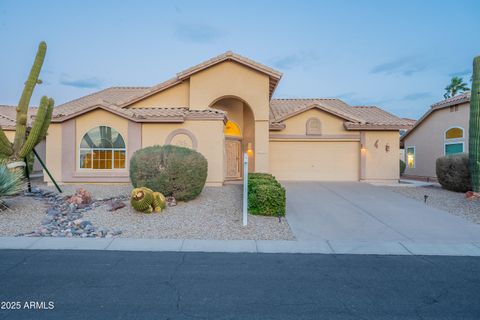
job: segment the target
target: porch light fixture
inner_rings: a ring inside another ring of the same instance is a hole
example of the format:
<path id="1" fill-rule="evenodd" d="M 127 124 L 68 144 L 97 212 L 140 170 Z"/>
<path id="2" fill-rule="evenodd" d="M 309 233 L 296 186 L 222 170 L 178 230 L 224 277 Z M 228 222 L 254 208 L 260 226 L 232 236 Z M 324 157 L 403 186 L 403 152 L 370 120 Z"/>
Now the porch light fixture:
<path id="1" fill-rule="evenodd" d="M 360 150 L 363 152 L 366 152 L 367 150 L 366 145 L 365 147 L 362 143 L 361 146 Z"/>
<path id="2" fill-rule="evenodd" d="M 247 145 L 247 153 L 249 157 L 253 156 L 252 144 L 250 141 Z"/>

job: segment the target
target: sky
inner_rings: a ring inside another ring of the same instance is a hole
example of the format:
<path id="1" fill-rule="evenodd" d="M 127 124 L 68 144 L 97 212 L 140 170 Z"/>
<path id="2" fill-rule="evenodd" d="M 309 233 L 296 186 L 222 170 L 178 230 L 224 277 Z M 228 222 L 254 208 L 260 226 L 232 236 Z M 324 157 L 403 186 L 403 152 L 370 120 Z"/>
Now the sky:
<path id="1" fill-rule="evenodd" d="M 42 94 L 51 96 L 60 104 L 111 86 L 151 86 L 169 79 L 178 72 L 224 52 L 230 50 L 281 71 L 284 75 L 273 97 L 280 98 L 339 98 L 352 105 L 376 105 L 399 116 L 417 119 L 434 103 L 443 99 L 444 89 L 453 76 L 460 76 L 470 85 L 473 56 L 480 55 L 480 0 L 435 1 L 431 0 L 415 1 L 354 1 L 258 1 L 249 0 L 235 1 L 121 1 L 46 1 L 0 0 L 0 71 L 0 104 L 17 104 L 40 40 L 46 40 L 48 47 L 47 54 L 41 75 L 42 85 L 37 86 L 31 104 L 37 105 Z"/>

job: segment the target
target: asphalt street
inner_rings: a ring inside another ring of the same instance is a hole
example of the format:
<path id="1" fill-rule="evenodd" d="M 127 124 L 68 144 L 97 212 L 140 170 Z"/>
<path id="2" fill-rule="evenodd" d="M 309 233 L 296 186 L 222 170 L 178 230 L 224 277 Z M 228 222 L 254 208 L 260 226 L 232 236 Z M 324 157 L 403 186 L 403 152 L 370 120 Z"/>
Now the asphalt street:
<path id="1" fill-rule="evenodd" d="M 261 319 L 480 319 L 480 258 L 470 257 L 345 255 L 194 253 L 157 252 L 0 250 L 0 319 Z"/>

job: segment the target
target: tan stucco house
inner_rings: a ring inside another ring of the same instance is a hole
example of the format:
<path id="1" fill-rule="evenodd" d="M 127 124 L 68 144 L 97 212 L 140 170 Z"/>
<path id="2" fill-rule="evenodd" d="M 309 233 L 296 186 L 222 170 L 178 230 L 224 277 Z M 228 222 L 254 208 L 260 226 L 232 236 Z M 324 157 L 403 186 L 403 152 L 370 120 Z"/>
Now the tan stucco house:
<path id="1" fill-rule="evenodd" d="M 406 165 L 405 175 L 416 178 L 436 179 L 436 159 L 445 155 L 468 152 L 468 142 L 470 103 L 470 92 L 466 92 L 453 97 L 439 102 L 432 105 L 428 111 L 415 123 L 415 125 L 402 136 L 401 141 L 405 151 L 405 159 Z"/>
<path id="2" fill-rule="evenodd" d="M 46 161 L 54 177 L 61 183 L 113 183 L 129 181 L 128 160 L 137 149 L 153 145 L 173 144 L 192 148 L 203 154 L 208 160 L 208 185 L 220 186 L 227 181 L 242 179 L 242 155 L 245 151 L 249 156 L 249 172 L 271 172 L 280 180 L 382 181 L 396 181 L 399 177 L 399 130 L 410 127 L 408 122 L 376 107 L 367 106 L 353 107 L 338 99 L 271 99 L 282 76 L 280 72 L 232 52 L 227 52 L 181 72 L 171 79 L 152 87 L 112 87 L 69 102 L 56 107 L 46 141 Z"/>

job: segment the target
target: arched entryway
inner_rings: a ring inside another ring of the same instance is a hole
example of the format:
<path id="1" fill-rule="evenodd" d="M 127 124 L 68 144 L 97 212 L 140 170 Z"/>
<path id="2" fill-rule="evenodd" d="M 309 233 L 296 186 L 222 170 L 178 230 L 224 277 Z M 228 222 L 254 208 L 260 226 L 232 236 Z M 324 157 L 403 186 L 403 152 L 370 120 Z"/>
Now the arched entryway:
<path id="1" fill-rule="evenodd" d="M 220 98 L 213 102 L 209 107 L 221 110 L 226 112 L 228 120 L 224 127 L 225 143 L 225 180 L 232 180 L 241 179 L 243 174 L 242 166 L 243 154 L 246 152 L 249 156 L 249 172 L 253 172 L 255 167 L 254 151 L 255 133 L 255 124 L 253 112 L 248 104 L 240 98 L 227 96 Z"/>

